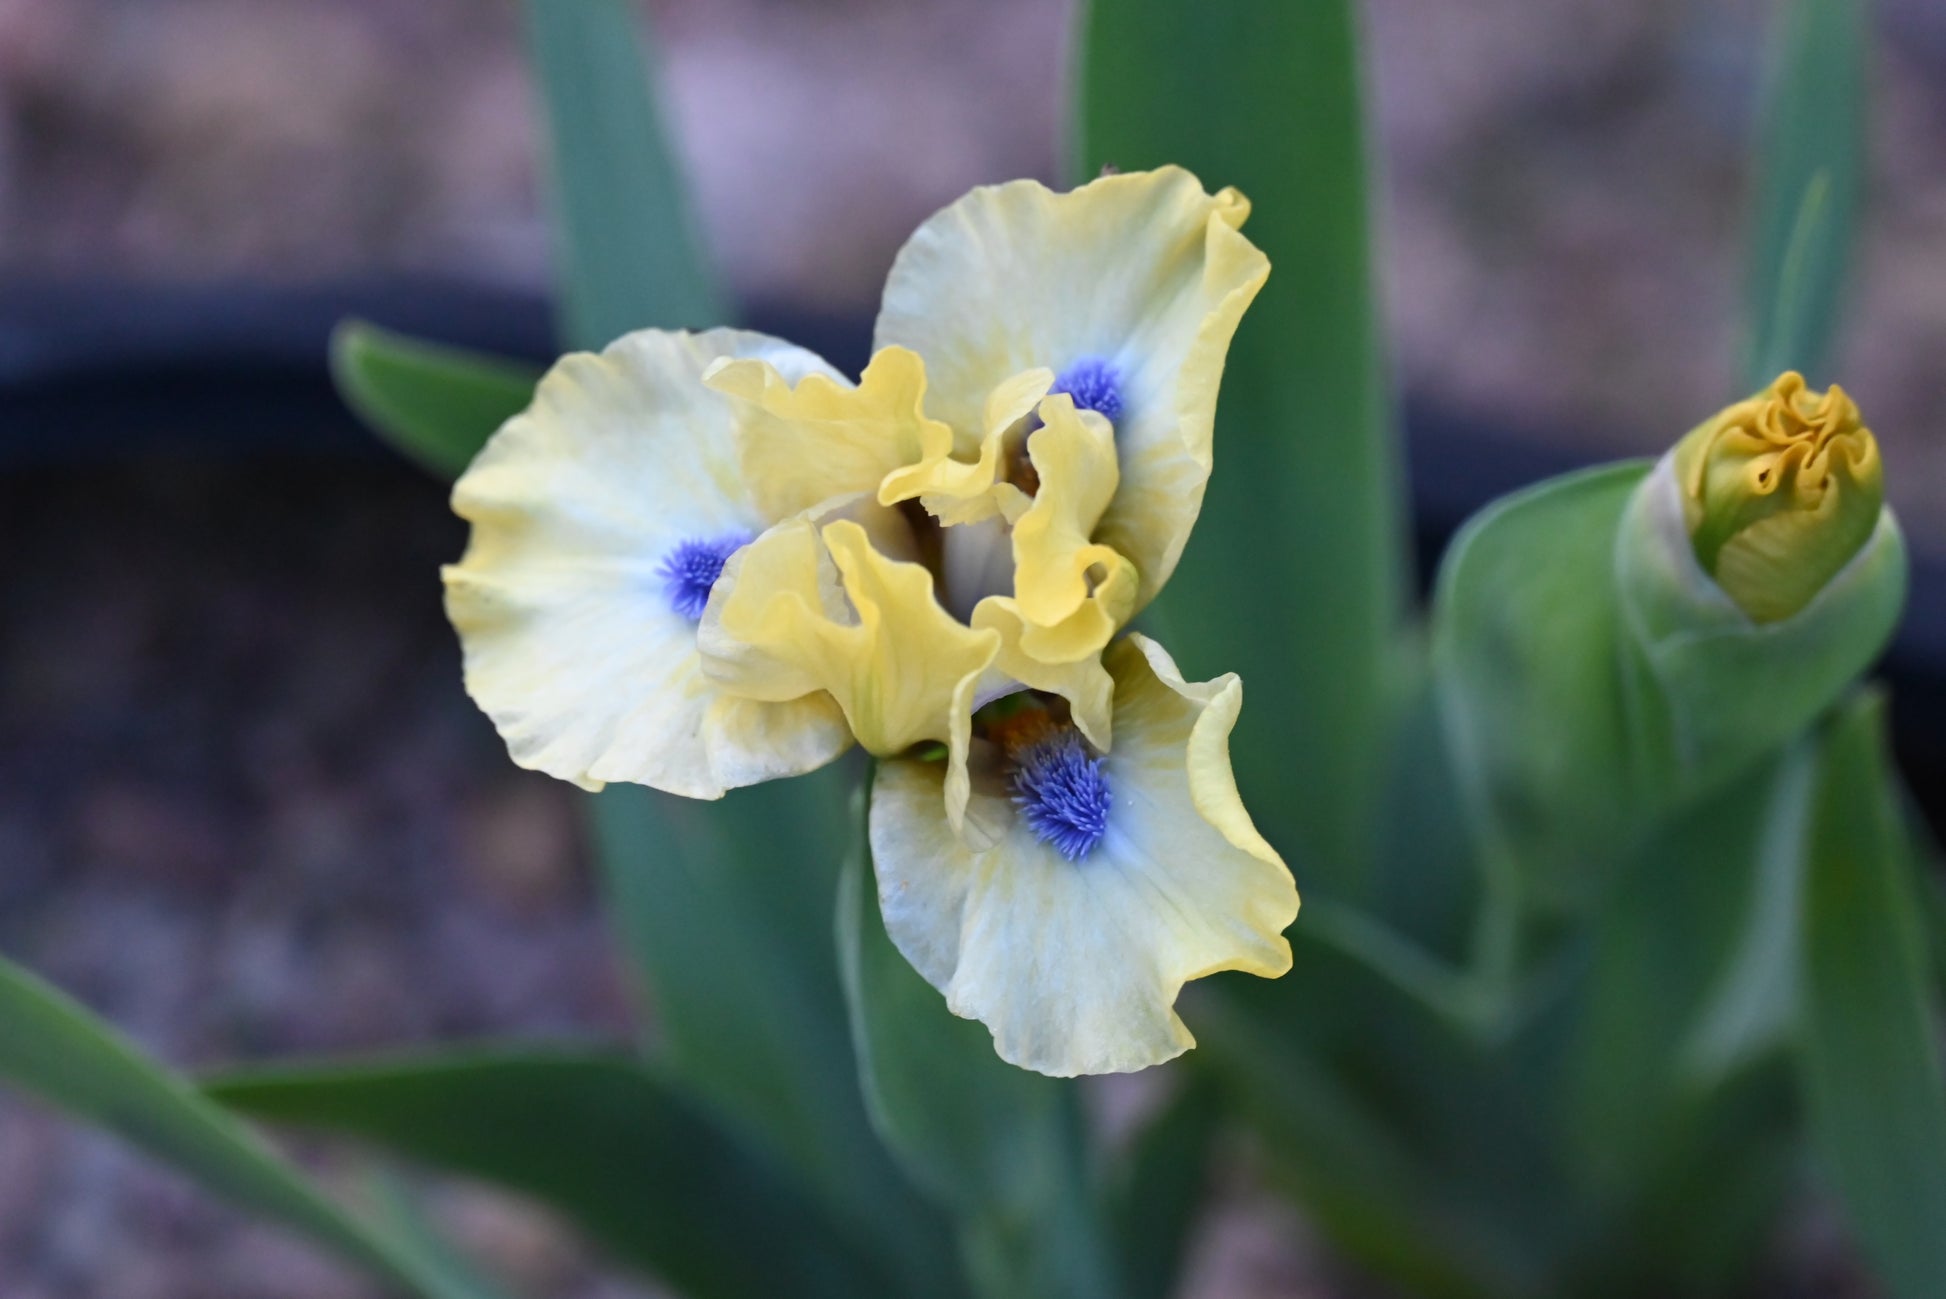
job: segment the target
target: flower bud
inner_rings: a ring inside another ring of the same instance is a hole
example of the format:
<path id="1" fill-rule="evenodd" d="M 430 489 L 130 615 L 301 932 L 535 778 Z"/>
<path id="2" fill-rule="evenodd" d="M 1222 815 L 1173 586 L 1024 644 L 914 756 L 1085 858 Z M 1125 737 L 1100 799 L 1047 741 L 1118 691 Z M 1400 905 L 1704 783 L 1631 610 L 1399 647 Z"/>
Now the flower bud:
<path id="1" fill-rule="evenodd" d="M 1752 621 L 1761 624 L 1783 621 L 1803 609 L 1871 538 L 1878 525 L 1883 498 L 1883 467 L 1876 444 L 1850 397 L 1836 384 L 1823 394 L 1809 390 L 1799 373 L 1786 372 L 1761 392 L 1722 411 L 1686 435 L 1672 453 L 1684 519 L 1699 565 Z"/>
<path id="2" fill-rule="evenodd" d="M 1900 619 L 1908 573 L 1904 546 L 1893 512 L 1882 503 L 1882 467 L 1875 443 L 1842 389 L 1811 395 L 1797 374 L 1785 374 L 1764 393 L 1729 408 L 1691 432 L 1640 480 L 1623 515 L 1614 558 L 1623 629 L 1648 679 L 1636 694 L 1636 720 L 1666 729 L 1671 759 L 1650 764 L 1687 789 L 1700 790 L 1797 734 L 1845 692 L 1881 653 Z"/>

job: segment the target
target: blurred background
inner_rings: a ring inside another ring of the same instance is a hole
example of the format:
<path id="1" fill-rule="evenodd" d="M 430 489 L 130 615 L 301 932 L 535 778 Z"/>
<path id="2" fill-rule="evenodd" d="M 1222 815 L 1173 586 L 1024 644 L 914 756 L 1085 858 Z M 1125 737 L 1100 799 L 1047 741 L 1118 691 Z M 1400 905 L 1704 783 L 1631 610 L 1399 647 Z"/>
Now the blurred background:
<path id="1" fill-rule="evenodd" d="M 181 1066 L 510 1035 L 618 1035 L 636 1014 L 596 912 L 572 790 L 517 771 L 463 695 L 435 572 L 464 541 L 437 483 L 364 442 L 322 388 L 323 329 L 345 307 L 409 329 L 530 350 L 545 345 L 549 243 L 517 9 L 500 0 L 0 0 L 0 945 Z M 1440 440 L 1442 428 L 1489 428 L 1516 467 L 1659 450 L 1732 396 L 1748 141 L 1769 6 L 1759 0 L 1370 0 L 1365 8 L 1384 213 L 1381 265 L 1399 382 L 1426 419 L 1414 439 L 1422 500 L 1476 469 L 1477 443 Z M 669 111 L 716 256 L 743 299 L 855 365 L 890 257 L 920 218 L 976 183 L 1059 173 L 1070 5 L 1055 0 L 656 0 Z M 1880 0 L 1870 180 L 1849 323 L 1837 371 L 1886 447 L 1892 495 L 1923 558 L 1946 553 L 1946 16 L 1938 0 Z M 361 1283 L 92 1136 L 0 1096 L 0 1294 L 12 1299 L 363 1299 Z M 1367 1294 L 1307 1248 L 1303 1225 L 1256 1189 L 1242 1151 L 1191 1269 L 1197 1299 Z M 455 1186 L 437 1195 L 441 1220 L 531 1294 L 611 1299 L 651 1292 L 597 1277 L 579 1247 L 518 1205 Z M 1806 1296 L 1850 1293 L 1815 1222 L 1794 1231 Z"/>

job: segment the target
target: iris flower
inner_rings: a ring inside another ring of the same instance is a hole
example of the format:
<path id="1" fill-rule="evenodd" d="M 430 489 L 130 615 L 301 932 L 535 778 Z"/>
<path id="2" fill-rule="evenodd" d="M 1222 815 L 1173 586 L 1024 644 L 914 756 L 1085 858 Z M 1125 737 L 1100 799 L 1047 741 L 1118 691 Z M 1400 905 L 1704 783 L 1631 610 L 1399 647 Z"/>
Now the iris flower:
<path id="1" fill-rule="evenodd" d="M 1282 974 L 1297 898 L 1288 873 L 1238 803 L 1226 753 L 1242 690 L 1233 677 L 1192 686 L 1152 641 L 1114 637 L 1168 580 L 1195 521 L 1211 467 L 1214 408 L 1227 344 L 1269 266 L 1239 230 L 1249 206 L 1233 189 L 1210 195 L 1186 171 L 1107 176 L 1067 194 L 1028 181 L 977 189 L 924 223 L 900 253 L 887 283 L 872 358 L 856 385 L 801 348 L 742 331 L 631 333 L 601 354 L 565 357 L 455 487 L 455 509 L 474 524 L 467 556 L 446 572 L 449 612 L 464 644 L 468 690 L 496 722 L 516 761 L 592 788 L 622 779 L 697 798 L 818 767 L 856 741 L 880 759 L 870 830 L 888 933 L 957 1013 L 985 1021 L 1005 1059 L 1052 1074 L 1134 1069 L 1172 1057 L 1191 1041 L 1171 1008 L 1182 982 L 1222 968 Z"/>

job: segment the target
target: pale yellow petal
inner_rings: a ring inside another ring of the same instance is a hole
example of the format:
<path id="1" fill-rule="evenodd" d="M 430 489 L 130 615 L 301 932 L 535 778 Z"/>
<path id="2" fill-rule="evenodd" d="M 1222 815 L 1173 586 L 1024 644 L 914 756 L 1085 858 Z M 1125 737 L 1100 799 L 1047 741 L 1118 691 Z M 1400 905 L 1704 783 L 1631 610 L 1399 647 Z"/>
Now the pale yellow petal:
<path id="1" fill-rule="evenodd" d="M 1051 371 L 1033 368 L 1001 382 L 987 397 L 977 458 L 970 462 L 942 443 L 916 463 L 887 475 L 879 495 L 885 504 L 916 499 L 944 526 L 966 526 L 997 517 L 1011 522 L 1030 506 L 1029 496 L 1004 478 L 1007 458 L 1013 450 L 1010 440 L 1020 437 L 1024 422 L 1044 397 L 1054 377 Z"/>
<path id="2" fill-rule="evenodd" d="M 1081 360 L 1103 360 L 1118 373 L 1122 411 L 1116 421 L 1122 485 L 1094 537 L 1133 561 L 1139 572 L 1138 606 L 1146 603 L 1171 574 L 1198 513 L 1210 468 L 1216 398 L 1229 342 L 1243 313 L 1268 276 L 1268 261 L 1240 232 L 1249 204 L 1232 189 L 1209 195 L 1191 174 L 1174 167 L 1103 177 L 1069 193 L 1056 193 L 1030 180 L 976 189 L 924 223 L 901 251 L 888 280 L 876 332 L 876 346 L 907 346 L 924 357 L 931 385 L 929 411 L 955 427 L 975 427 L 989 392 L 1008 377 L 1037 366 L 1060 373 Z"/>
<path id="3" fill-rule="evenodd" d="M 963 750 L 970 703 L 998 648 L 999 633 L 969 628 L 951 617 L 934 598 L 932 576 L 922 565 L 888 558 L 873 546 L 865 528 L 848 518 L 822 524 L 802 516 L 771 529 L 726 568 L 704 616 L 700 637 L 711 677 L 745 697 L 790 699 L 820 689 L 835 698 L 862 746 L 879 755 L 895 754 L 924 741 L 948 742 Z"/>
<path id="4" fill-rule="evenodd" d="M 888 348 L 874 355 L 856 387 L 832 375 L 812 374 L 795 383 L 762 360 L 730 360 L 709 372 L 706 383 L 729 399 L 736 412 L 740 465 L 758 505 L 773 522 L 812 508 L 834 497 L 876 492 L 889 473 L 929 457 L 948 459 L 955 449 L 953 430 L 923 413 L 928 378 L 921 358 L 906 349 Z"/>
<path id="5" fill-rule="evenodd" d="M 1039 840 L 1010 804 L 1004 783 L 977 777 L 966 819 L 985 825 L 992 849 L 977 853 L 948 825 L 942 808 L 945 774 L 937 765 L 905 760 L 882 763 L 871 801 L 870 834 L 887 932 L 919 972 L 943 992 L 953 1013 L 985 1022 L 1002 1057 L 1023 1067 L 1061 1076 L 1141 1069 L 1174 1057 L 1194 1042 L 1172 1008 L 1183 982 L 1229 968 L 1274 978 L 1290 968 L 1290 949 L 1282 935 L 1297 912 L 1297 895 L 1286 867 L 1252 827 L 1235 794 L 1226 752 L 1242 691 L 1233 676 L 1202 684 L 1185 683 L 1161 649 L 1135 636 L 1113 647 L 1108 661 L 1116 681 L 1116 743 L 1103 764 L 1113 797 L 1107 834 L 1091 854 L 1072 862 Z"/>
<path id="6" fill-rule="evenodd" d="M 1021 648 L 1022 637 L 1034 630 L 1023 619 L 1014 600 L 1007 597 L 988 597 L 973 611 L 972 626 L 996 630 L 1002 639 L 993 666 L 995 673 L 1034 690 L 1060 695 L 1068 701 L 1074 722 L 1093 745 L 1105 751 L 1113 745 L 1112 720 L 1114 683 L 1097 652 L 1066 661 L 1049 662 L 1028 654 Z"/>
<path id="7" fill-rule="evenodd" d="M 1139 580 L 1131 563 L 1111 546 L 1090 541 L 1119 484 L 1114 433 L 1106 420 L 1092 412 L 1077 412 L 1067 397 L 1055 396 L 1040 404 L 1043 425 L 1030 436 L 1026 446 L 1039 482 L 1031 507 L 1015 522 L 1012 539 L 1015 561 L 1013 597 L 1027 626 L 1020 645 L 1026 653 L 1049 662 L 1067 662 L 1098 653 L 1133 611 Z"/>
<path id="8" fill-rule="evenodd" d="M 454 509 L 474 525 L 466 555 L 444 571 L 447 611 L 462 641 L 467 689 L 499 729 L 515 761 L 592 789 L 621 779 L 692 797 L 718 798 L 727 788 L 819 767 L 851 743 L 834 701 L 807 698 L 782 709 L 747 703 L 728 705 L 700 668 L 693 622 L 673 608 L 657 568 L 682 541 L 753 537 L 767 522 L 740 484 L 727 405 L 700 382 L 703 370 L 723 356 L 757 358 L 787 374 L 828 372 L 817 357 L 761 335 L 720 329 L 699 335 L 646 331 L 625 336 L 602 353 L 565 356 L 543 379 L 529 409 L 502 426 L 453 489 Z"/>

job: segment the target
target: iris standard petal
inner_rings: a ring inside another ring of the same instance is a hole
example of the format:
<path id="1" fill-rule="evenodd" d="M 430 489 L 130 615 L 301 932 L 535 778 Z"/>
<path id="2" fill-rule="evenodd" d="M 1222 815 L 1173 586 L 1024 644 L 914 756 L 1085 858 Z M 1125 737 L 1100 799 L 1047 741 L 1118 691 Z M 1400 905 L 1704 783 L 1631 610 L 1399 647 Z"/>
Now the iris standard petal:
<path id="1" fill-rule="evenodd" d="M 1002 637 L 993 665 L 995 673 L 1034 690 L 1061 696 L 1069 703 L 1073 722 L 1096 748 L 1106 750 L 1112 745 L 1113 681 L 1097 652 L 1066 661 L 1048 662 L 1024 652 L 1021 640 L 1034 629 L 1024 622 L 1013 599 L 991 596 L 974 609 L 972 626 L 993 629 Z"/>
<path id="2" fill-rule="evenodd" d="M 1116 493 L 1119 482 L 1114 431 L 1098 413 L 1077 411 L 1068 396 L 1053 396 L 1040 403 L 1042 426 L 1032 433 L 1025 446 L 1039 484 L 1031 506 L 1015 522 L 1012 533 L 1015 568 L 1012 598 L 1025 625 L 1020 647 L 1026 653 L 1047 662 L 1070 662 L 1098 653 L 1132 613 L 1140 579 L 1132 564 L 1112 547 L 1090 540 Z"/>
<path id="3" fill-rule="evenodd" d="M 705 377 L 709 386 L 729 399 L 736 409 L 739 461 L 754 500 L 773 522 L 840 496 L 877 492 L 888 473 L 927 458 L 947 459 L 955 449 L 953 430 L 925 415 L 926 369 L 918 355 L 897 347 L 876 352 L 855 387 L 832 374 L 810 374 L 796 381 L 760 357 L 719 362 Z"/>
<path id="4" fill-rule="evenodd" d="M 977 457 L 970 462 L 949 446 L 937 444 L 933 452 L 885 477 L 879 499 L 887 504 L 916 499 L 945 527 L 970 526 L 998 518 L 1010 523 L 1029 507 L 1030 496 L 1005 478 L 1008 459 L 1017 450 L 1012 443 L 1024 436 L 1024 423 L 1042 401 L 1054 379 L 1052 372 L 1043 368 L 1024 371 L 1001 382 L 988 394 L 983 412 Z"/>
<path id="5" fill-rule="evenodd" d="M 932 574 L 921 565 L 889 557 L 873 544 L 865 527 L 849 517 L 822 524 L 805 514 L 770 529 L 727 566 L 706 611 L 699 634 L 710 676 L 742 696 L 771 699 L 793 698 L 821 689 L 836 699 L 861 744 L 874 754 L 893 755 L 924 741 L 944 741 L 962 751 L 975 694 L 998 649 L 999 633 L 970 628 L 950 616 L 934 598 Z"/>
<path id="6" fill-rule="evenodd" d="M 811 697 L 776 706 L 730 701 L 703 675 L 695 646 L 696 617 L 722 559 L 770 522 L 740 483 L 729 406 L 700 383 L 703 371 L 722 357 L 750 358 L 794 377 L 835 374 L 815 355 L 758 334 L 721 329 L 699 335 L 644 330 L 624 337 L 600 354 L 569 354 L 543 377 L 530 407 L 498 430 L 453 490 L 453 508 L 474 526 L 464 558 L 444 570 L 447 612 L 463 643 L 466 688 L 497 726 L 516 762 L 593 789 L 617 779 L 692 797 L 717 798 L 729 788 L 813 769 L 845 750 L 850 741 L 835 701 Z"/>
<path id="7" fill-rule="evenodd" d="M 1019 785 L 1008 786 L 1003 769 L 979 773 L 966 815 L 995 846 L 979 853 L 951 830 L 941 809 L 944 774 L 937 765 L 902 759 L 881 764 L 871 798 L 870 837 L 887 931 L 919 972 L 944 993 L 952 1012 L 987 1024 L 1000 1056 L 1022 1067 L 1060 1076 L 1135 1070 L 1168 1060 L 1194 1043 L 1172 1006 L 1184 982 L 1227 968 L 1273 977 L 1290 969 L 1290 949 L 1282 934 L 1297 914 L 1297 893 L 1284 863 L 1256 832 L 1237 795 L 1226 749 L 1242 700 L 1234 675 L 1199 684 L 1185 683 L 1166 653 L 1141 636 L 1129 636 L 1106 656 L 1115 682 L 1115 748 L 1082 773 L 1097 781 L 1106 818 L 1078 841 L 1051 839 L 1033 823 Z"/>
<path id="8" fill-rule="evenodd" d="M 1094 538 L 1131 559 L 1139 571 L 1138 606 L 1146 603 L 1170 576 L 1198 512 L 1210 469 L 1216 398 L 1228 345 L 1241 316 L 1269 274 L 1268 259 L 1239 232 L 1249 205 L 1234 189 L 1208 195 L 1191 173 L 1173 167 L 1109 176 L 1062 194 L 1029 180 L 976 189 L 925 222 L 902 249 L 888 278 L 874 344 L 909 348 L 926 358 L 930 414 L 958 428 L 975 427 L 994 385 L 1033 366 L 1056 371 L 1056 388 L 1113 420 L 1123 481 Z"/>

